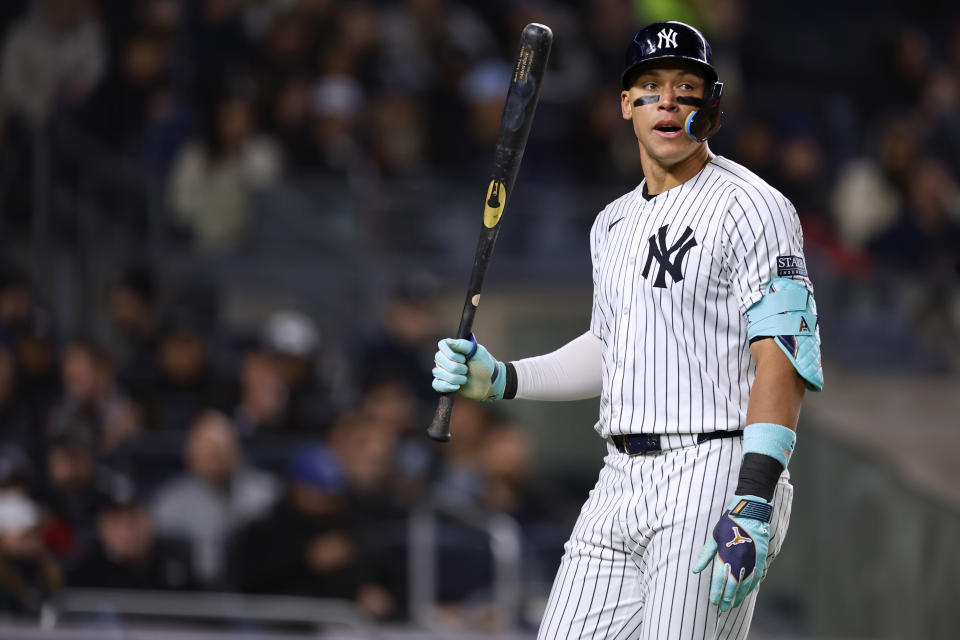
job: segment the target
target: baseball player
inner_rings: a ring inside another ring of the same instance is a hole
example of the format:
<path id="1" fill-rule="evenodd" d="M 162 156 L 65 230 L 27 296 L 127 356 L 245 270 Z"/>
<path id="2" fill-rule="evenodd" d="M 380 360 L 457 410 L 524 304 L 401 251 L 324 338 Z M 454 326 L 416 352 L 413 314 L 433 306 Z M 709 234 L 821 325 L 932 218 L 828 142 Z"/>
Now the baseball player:
<path id="1" fill-rule="evenodd" d="M 597 431 L 607 442 L 608 456 L 569 538 L 540 628 L 539 639 L 602 638 L 607 639 L 746 638 L 759 584 L 784 540 L 791 509 L 792 489 L 787 468 L 796 440 L 795 430 L 805 389 L 819 391 L 823 384 L 816 308 L 802 250 L 802 232 L 793 206 L 783 195 L 743 167 L 710 151 L 706 140 L 719 129 L 722 87 L 712 64 L 709 44 L 697 29 L 679 22 L 660 22 L 641 29 L 628 47 L 621 91 L 622 117 L 633 125 L 645 180 L 599 212 L 590 234 L 593 275 L 593 305 L 589 331 L 552 353 L 504 364 L 473 340 L 442 339 L 435 360 L 433 388 L 481 401 L 508 399 L 569 400 L 601 396 Z"/>

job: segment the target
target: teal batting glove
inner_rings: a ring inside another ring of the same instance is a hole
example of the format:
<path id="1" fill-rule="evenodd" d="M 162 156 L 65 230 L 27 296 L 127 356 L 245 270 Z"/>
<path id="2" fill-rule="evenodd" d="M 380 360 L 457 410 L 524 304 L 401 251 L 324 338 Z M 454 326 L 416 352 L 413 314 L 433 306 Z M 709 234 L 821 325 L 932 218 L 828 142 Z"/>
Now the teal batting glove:
<path id="1" fill-rule="evenodd" d="M 710 596 L 710 602 L 726 611 L 741 604 L 752 590 L 756 588 L 762 578 L 769 546 L 769 522 L 773 507 L 765 500 L 755 496 L 739 496 L 735 495 L 720 518 L 714 529 L 712 538 L 707 541 L 699 553 L 693 572 L 698 574 L 713 562 Z"/>
<path id="2" fill-rule="evenodd" d="M 446 338 L 438 342 L 438 350 L 435 355 L 435 367 L 432 371 L 434 378 L 431 386 L 440 393 L 456 393 L 463 397 L 480 402 L 488 402 L 502 399 L 506 382 L 506 367 L 504 363 L 494 359 L 484 347 L 476 342 L 475 337 L 471 334 L 470 340 Z"/>

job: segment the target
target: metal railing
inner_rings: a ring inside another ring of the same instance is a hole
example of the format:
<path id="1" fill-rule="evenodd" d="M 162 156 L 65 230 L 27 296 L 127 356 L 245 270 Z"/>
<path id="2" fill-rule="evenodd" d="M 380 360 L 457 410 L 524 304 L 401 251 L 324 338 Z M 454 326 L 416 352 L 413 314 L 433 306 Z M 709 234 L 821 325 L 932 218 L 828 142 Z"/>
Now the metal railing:
<path id="1" fill-rule="evenodd" d="M 0 640 L 235 640 L 239 637 L 249 640 L 534 640 L 536 634 L 514 632 L 492 633 L 470 632 L 432 632 L 420 629 L 386 627 L 364 630 L 337 630 L 301 633 L 256 631 L 220 631 L 207 629 L 159 628 L 154 626 L 132 627 L 113 629 L 100 626 L 75 626 L 43 630 L 30 625 L 6 624 L 0 625 Z M 778 640 L 814 640 L 811 638 L 784 638 L 778 635 Z M 763 637 L 756 640 L 768 640 Z"/>
<path id="2" fill-rule="evenodd" d="M 508 514 L 465 509 L 436 504 L 421 506 L 413 512 L 409 520 L 409 591 L 411 618 L 420 628 L 437 630 L 444 627 L 439 614 L 437 587 L 437 554 L 441 543 L 438 537 L 438 523 L 444 517 L 482 532 L 488 536 L 493 563 L 492 597 L 493 627 L 501 631 L 508 631 L 516 627 L 522 608 L 521 589 L 522 585 L 521 566 L 522 536 L 519 524 Z"/>
<path id="3" fill-rule="evenodd" d="M 371 620 L 351 600 L 288 596 L 250 595 L 233 593 L 71 588 L 60 594 L 54 604 L 52 613 L 41 620 L 41 626 L 50 629 L 61 626 L 75 619 L 109 619 L 150 618 L 166 622 L 177 621 L 181 623 L 220 622 L 236 625 L 243 621 L 262 623 L 266 625 L 290 624 L 309 625 L 318 629 L 332 627 L 360 630 L 371 628 Z"/>
<path id="4" fill-rule="evenodd" d="M 258 624 L 267 629 L 279 625 L 311 626 L 317 630 L 334 628 L 354 632 L 372 632 L 374 622 L 351 600 L 288 596 L 252 595 L 233 593 L 71 588 L 62 592 L 39 618 L 39 628 L 49 630 L 98 621 L 126 628 L 131 621 L 151 620 L 190 626 L 206 623 L 240 626 L 245 622 Z M 412 622 L 416 628 L 434 632 L 454 632 L 444 624 L 440 609 L 437 580 L 439 551 L 444 542 L 440 530 L 444 522 L 452 522 L 484 534 L 492 560 L 492 582 L 487 606 L 492 614 L 491 631 L 512 632 L 516 630 L 523 606 L 521 565 L 523 544 L 520 526 L 511 516 L 501 513 L 429 504 L 417 508 L 408 519 L 409 604 Z"/>

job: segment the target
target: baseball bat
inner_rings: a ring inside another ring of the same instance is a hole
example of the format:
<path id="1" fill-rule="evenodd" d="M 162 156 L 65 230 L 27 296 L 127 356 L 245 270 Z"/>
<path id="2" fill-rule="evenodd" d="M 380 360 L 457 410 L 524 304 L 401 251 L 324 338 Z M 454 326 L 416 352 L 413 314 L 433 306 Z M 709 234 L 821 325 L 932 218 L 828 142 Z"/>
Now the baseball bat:
<path id="1" fill-rule="evenodd" d="M 513 188 L 531 127 L 553 38 L 551 29 L 543 24 L 531 23 L 524 28 L 521 37 L 520 48 L 507 94 L 494 154 L 493 168 L 484 203 L 483 222 L 458 330 L 456 336 L 460 338 L 469 338 L 480 297 L 483 282 L 500 228 L 502 214 Z M 433 421 L 426 431 L 432 440 L 447 442 L 450 438 L 450 422 L 453 400 L 452 394 L 441 394 Z"/>

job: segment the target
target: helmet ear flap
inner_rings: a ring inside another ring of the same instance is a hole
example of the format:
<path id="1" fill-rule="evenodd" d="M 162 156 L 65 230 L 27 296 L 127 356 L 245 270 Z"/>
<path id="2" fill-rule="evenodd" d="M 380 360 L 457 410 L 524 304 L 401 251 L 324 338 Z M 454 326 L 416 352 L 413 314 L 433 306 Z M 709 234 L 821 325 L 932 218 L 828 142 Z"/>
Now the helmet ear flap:
<path id="1" fill-rule="evenodd" d="M 688 116 L 685 123 L 685 130 L 689 137 L 698 142 L 704 142 L 718 131 L 721 125 L 721 119 L 720 102 L 722 94 L 723 82 L 714 82 L 706 94 L 701 107 Z"/>

